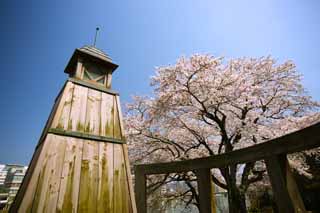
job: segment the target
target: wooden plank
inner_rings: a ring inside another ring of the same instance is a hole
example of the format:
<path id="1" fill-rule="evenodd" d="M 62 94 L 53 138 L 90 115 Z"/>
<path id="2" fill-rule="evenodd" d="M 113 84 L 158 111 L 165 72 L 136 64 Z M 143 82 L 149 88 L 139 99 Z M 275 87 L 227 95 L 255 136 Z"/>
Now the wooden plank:
<path id="1" fill-rule="evenodd" d="M 118 109 L 119 107 L 116 100 L 116 97 L 114 97 L 114 129 L 113 134 L 114 132 L 114 138 L 120 139 L 122 138 L 121 134 L 121 130 L 119 116 L 119 111 Z"/>
<path id="2" fill-rule="evenodd" d="M 146 184 L 146 178 L 145 174 L 142 169 L 144 168 L 140 167 L 136 167 L 135 165 L 135 196 L 136 200 L 137 210 L 139 213 L 147 213 L 147 201 Z"/>
<path id="3" fill-rule="evenodd" d="M 211 181 L 211 176 L 210 169 L 198 169 L 200 170 L 195 170 L 195 171 L 197 178 L 197 183 L 199 195 L 200 212 L 203 213 L 212 213 L 212 193 L 211 188 L 212 190 Z"/>
<path id="4" fill-rule="evenodd" d="M 99 148 L 98 143 L 93 141 L 87 140 L 83 140 L 83 152 L 81 164 L 81 175 L 80 180 L 79 199 L 78 212 L 96 212 L 97 208 L 97 202 L 98 180 L 98 162 Z"/>
<path id="5" fill-rule="evenodd" d="M 100 129 L 100 121 L 101 101 L 101 92 L 95 90 L 89 89 L 88 92 L 87 104 L 86 113 L 85 132 L 88 133 L 92 134 L 99 135 Z"/>
<path id="6" fill-rule="evenodd" d="M 294 177 L 289 165 L 287 158 L 285 158 L 285 168 L 283 168 L 287 171 L 285 172 L 286 176 L 286 180 L 288 192 L 290 197 L 292 201 L 294 206 L 295 212 L 299 213 L 303 212 L 307 212 L 300 192 Z"/>
<path id="7" fill-rule="evenodd" d="M 36 194 L 32 208 L 32 212 L 55 212 L 60 184 L 60 179 L 65 151 L 66 143 L 65 139 L 63 137 L 54 135 L 48 134 L 49 140 L 49 146 L 44 159 L 43 162 L 37 162 L 42 164 L 42 169 L 39 176 L 39 181 L 38 181 Z"/>
<path id="8" fill-rule="evenodd" d="M 113 95 L 118 95 L 118 93 L 117 92 L 107 88 L 99 85 L 97 84 L 92 83 L 78 79 L 74 78 L 69 78 L 68 81 L 80 85 L 87 87 L 91 89 L 97 90 L 103 92 Z"/>
<path id="9" fill-rule="evenodd" d="M 78 200 L 80 183 L 81 165 L 82 156 L 83 142 L 81 139 L 77 139 L 69 137 L 66 137 L 67 144 L 66 145 L 66 150 L 63 165 L 61 177 L 59 195 L 57 205 L 57 212 L 77 212 L 78 204 Z"/>
<path id="10" fill-rule="evenodd" d="M 123 154 L 122 145 L 118 144 L 113 144 L 114 150 L 114 172 L 113 177 L 114 183 L 113 181 L 114 187 L 114 212 L 119 213 L 128 213 L 130 208 L 130 202 L 128 184 L 126 175 L 126 171 L 124 162 L 124 158 Z"/>
<path id="11" fill-rule="evenodd" d="M 43 143 L 46 139 L 47 133 L 53 122 L 56 116 L 56 123 L 58 119 L 56 115 L 58 111 L 62 109 L 63 105 L 59 103 L 65 100 L 67 96 L 65 92 L 66 88 L 71 86 L 71 83 L 66 82 L 60 92 L 56 99 L 46 123 L 45 127 L 42 133 L 31 161 L 27 172 L 22 184 L 15 198 L 14 202 L 11 206 L 12 211 L 15 213 L 20 206 L 21 211 L 24 212 L 31 211 L 31 206 L 28 211 L 29 204 L 32 205 L 32 202 L 35 191 L 36 184 L 38 179 L 38 175 L 40 171 L 39 169 L 35 169 L 37 162 L 42 160 L 43 156 L 39 158 L 40 154 L 45 152 L 44 150 L 42 153 L 43 147 Z M 38 165 L 37 168 L 41 168 Z M 22 202 L 23 198 L 25 200 Z M 44 156 L 44 154 L 41 155 Z M 28 186 L 28 191 L 27 189 Z"/>
<path id="12" fill-rule="evenodd" d="M 113 99 L 113 95 L 102 93 L 101 108 L 101 128 L 100 135 L 109 137 L 113 137 Z"/>
<path id="13" fill-rule="evenodd" d="M 77 64 L 76 73 L 75 71 L 75 76 L 80 79 L 81 78 L 82 78 L 83 73 L 82 75 L 83 69 L 83 61 L 81 57 L 78 57 Z"/>
<path id="14" fill-rule="evenodd" d="M 109 89 L 111 88 L 112 74 L 111 72 L 108 72 L 107 77 L 106 87 Z"/>
<path id="15" fill-rule="evenodd" d="M 69 119 L 69 123 L 71 123 L 71 126 L 69 126 L 68 130 L 84 132 L 85 126 L 86 110 L 87 102 L 88 88 L 82 86 L 76 85 L 74 87 L 73 100 Z"/>
<path id="16" fill-rule="evenodd" d="M 58 107 L 57 112 L 53 120 L 52 127 L 60 129 L 63 129 L 68 130 L 70 112 L 72 103 L 72 99 L 74 87 L 74 84 L 68 82 L 65 89 L 63 93 L 64 93 L 61 101 Z"/>
<path id="17" fill-rule="evenodd" d="M 143 165 L 137 165 L 137 167 L 142 167 L 146 174 L 153 174 L 174 173 L 179 172 L 190 171 L 195 169 L 208 168 L 218 168 L 225 167 L 231 164 L 236 164 L 255 161 L 264 159 L 269 157 L 273 155 L 277 155 L 285 153 L 292 153 L 313 148 L 320 146 L 320 134 L 318 134 L 320 131 L 320 122 L 316 124 L 306 128 L 272 140 L 256 145 L 246 148 L 237 150 L 223 154 L 219 155 L 195 159 L 177 162 L 163 163 L 159 163 Z"/>
<path id="18" fill-rule="evenodd" d="M 67 82 L 64 88 L 60 93 L 60 96 L 58 96 L 59 98 L 55 101 L 57 102 L 58 100 L 58 105 L 52 121 L 51 127 L 56 127 L 58 124 L 60 117 L 60 116 L 62 113 L 63 108 L 67 98 L 72 90 L 70 89 L 74 86 L 72 82 Z"/>
<path id="19" fill-rule="evenodd" d="M 215 185 L 211 180 L 211 190 L 212 194 L 211 199 L 211 209 L 212 213 L 217 213 L 216 197 L 216 194 L 214 193 L 215 191 Z"/>
<path id="20" fill-rule="evenodd" d="M 274 156 L 267 158 L 265 161 L 270 180 L 274 194 L 276 203 L 277 203 L 278 211 L 281 212 L 286 213 L 286 212 L 290 213 L 294 212 L 294 206 L 291 199 L 287 189 L 286 181 L 286 177 L 283 174 L 284 171 L 281 167 L 281 163 L 283 163 L 279 160 L 279 156 Z"/>
<path id="21" fill-rule="evenodd" d="M 99 143 L 99 172 L 98 193 L 98 207 L 97 212 L 113 212 L 113 158 L 113 144 L 109 143 L 101 143 L 103 142 Z"/>
<path id="22" fill-rule="evenodd" d="M 45 189 L 44 191 L 43 188 L 47 189 L 47 183 L 44 178 L 46 173 L 47 165 L 48 164 L 53 151 L 54 143 L 52 143 L 53 139 L 54 139 L 52 134 L 48 134 L 44 143 L 47 144 L 47 149 L 43 152 L 44 156 L 41 162 L 37 162 L 40 172 L 39 170 L 37 181 L 35 184 L 36 184 L 36 191 L 35 191 L 31 208 L 30 212 L 34 213 L 42 211 L 40 210 L 39 209 L 39 204 L 41 197 L 41 193 L 45 193 Z"/>
<path id="23" fill-rule="evenodd" d="M 52 128 L 48 130 L 48 133 L 57 134 L 57 135 L 74 137 L 82 139 L 95 140 L 93 141 L 103 142 L 107 142 L 121 144 L 127 143 L 126 142 L 120 139 L 118 139 L 102 136 L 90 134 L 73 131 L 67 131 L 59 129 L 54 129 Z"/>
<path id="24" fill-rule="evenodd" d="M 68 81 L 64 84 L 63 88 L 60 91 L 58 95 L 55 100 L 54 104 L 51 111 L 46 123 L 45 127 L 42 132 L 39 140 L 37 146 L 39 146 L 44 140 L 47 134 L 49 129 L 51 128 L 53 121 L 54 118 L 57 113 L 58 107 L 60 104 L 63 97 L 63 92 L 65 89 L 68 82 Z"/>
<path id="25" fill-rule="evenodd" d="M 31 212 L 33 200 L 36 191 L 37 185 L 38 180 L 41 169 L 41 165 L 37 162 L 42 162 L 45 156 L 46 151 L 48 147 L 48 143 L 46 143 L 47 140 L 48 142 L 50 137 L 47 137 L 44 143 L 37 147 L 33 156 L 27 172 L 25 177 L 24 178 L 21 186 L 13 204 L 12 205 L 10 209 L 10 212 L 17 212 L 19 208 L 19 212 Z"/>
<path id="26" fill-rule="evenodd" d="M 123 152 L 125 164 L 127 176 L 127 180 L 129 185 L 129 192 L 131 204 L 132 210 L 133 213 L 137 213 L 137 209 L 136 204 L 134 192 L 132 178 L 130 166 L 129 161 L 128 153 L 128 149 L 126 144 L 124 144 L 122 145 L 123 149 Z"/>
<path id="27" fill-rule="evenodd" d="M 119 119 L 120 125 L 121 137 L 124 141 L 125 139 L 125 134 L 124 130 L 123 119 L 121 107 L 120 100 L 119 96 L 114 96 L 116 97 L 116 101 L 118 108 L 117 106 Z"/>

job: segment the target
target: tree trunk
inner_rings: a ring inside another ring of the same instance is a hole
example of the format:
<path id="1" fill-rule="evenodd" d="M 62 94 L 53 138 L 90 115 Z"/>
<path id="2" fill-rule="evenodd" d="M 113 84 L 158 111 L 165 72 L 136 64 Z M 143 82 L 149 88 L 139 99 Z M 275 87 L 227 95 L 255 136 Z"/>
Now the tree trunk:
<path id="1" fill-rule="evenodd" d="M 232 213 L 245 213 L 247 212 L 245 200 L 245 194 L 240 193 L 239 189 L 235 186 L 237 185 L 233 185 L 233 186 L 228 187 L 228 196 L 229 212 Z"/>
<path id="2" fill-rule="evenodd" d="M 245 194 L 243 193 L 241 193 L 236 184 L 236 165 L 231 165 L 233 166 L 230 166 L 224 170 L 224 177 L 225 177 L 228 189 L 228 196 L 229 212 L 232 213 L 245 213 L 247 212 L 245 200 Z"/>

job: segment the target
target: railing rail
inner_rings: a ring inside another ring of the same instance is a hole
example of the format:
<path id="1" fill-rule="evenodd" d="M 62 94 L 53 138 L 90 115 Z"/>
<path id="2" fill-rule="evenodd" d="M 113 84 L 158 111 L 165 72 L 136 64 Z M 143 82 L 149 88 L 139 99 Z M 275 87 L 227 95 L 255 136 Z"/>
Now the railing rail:
<path id="1" fill-rule="evenodd" d="M 211 168 L 223 168 L 230 165 L 256 161 L 261 160 L 265 160 L 272 187 L 275 195 L 277 205 L 280 212 L 304 212 L 305 210 L 300 196 L 295 195 L 291 195 L 292 191 L 297 192 L 296 186 L 287 186 L 287 181 L 291 176 L 286 157 L 287 154 L 315 148 L 320 146 L 320 122 L 303 129 L 263 143 L 246 148 L 237 150 L 224 154 L 195 159 L 175 162 L 148 164 L 135 165 L 135 175 L 136 185 L 135 183 L 137 207 L 139 213 L 146 213 L 147 209 L 146 204 L 146 175 L 174 173 L 191 171 L 195 171 L 198 178 L 198 183 L 199 195 L 202 201 L 200 203 L 200 212 L 212 212 L 207 203 L 211 200 L 211 194 L 208 190 L 208 186 L 204 184 L 208 173 Z M 294 181 L 291 177 L 290 182 Z M 202 182 L 199 181 L 201 178 Z"/>

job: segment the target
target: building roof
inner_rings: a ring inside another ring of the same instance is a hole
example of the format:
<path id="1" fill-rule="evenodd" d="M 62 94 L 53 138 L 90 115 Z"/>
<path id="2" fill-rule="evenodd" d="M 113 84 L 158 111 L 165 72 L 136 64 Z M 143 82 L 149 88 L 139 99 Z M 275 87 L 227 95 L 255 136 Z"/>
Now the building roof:
<path id="1" fill-rule="evenodd" d="M 107 62 L 113 63 L 112 60 L 109 55 L 108 55 L 104 52 L 102 50 L 95 48 L 97 47 L 89 46 L 85 46 L 81 48 L 78 50 L 88 54 L 101 59 L 102 60 L 109 61 Z"/>
<path id="2" fill-rule="evenodd" d="M 76 48 L 74 52 L 65 69 L 65 73 L 70 73 L 75 71 L 73 68 L 76 66 L 77 60 L 78 57 L 89 58 L 94 61 L 100 63 L 109 68 L 111 68 L 112 72 L 119 66 L 113 62 L 111 58 L 111 57 L 101 50 L 93 46 L 84 46 L 81 48 Z"/>

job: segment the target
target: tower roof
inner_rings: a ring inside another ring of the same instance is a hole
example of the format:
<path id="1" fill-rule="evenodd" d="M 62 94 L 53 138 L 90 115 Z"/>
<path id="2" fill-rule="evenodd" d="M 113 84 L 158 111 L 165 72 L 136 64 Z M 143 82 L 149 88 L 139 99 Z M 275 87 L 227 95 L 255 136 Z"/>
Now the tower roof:
<path id="1" fill-rule="evenodd" d="M 64 73 L 70 73 L 74 71 L 73 67 L 74 68 L 76 66 L 77 60 L 79 57 L 84 58 L 88 58 L 109 68 L 111 68 L 112 72 L 119 66 L 113 62 L 111 58 L 111 57 L 101 50 L 93 46 L 83 46 L 83 47 L 75 49 L 75 50 L 65 69 Z"/>

